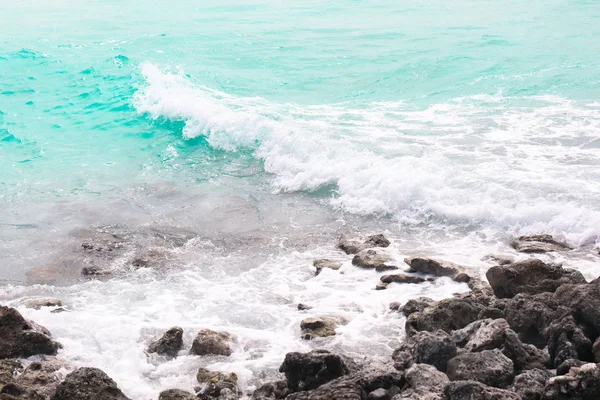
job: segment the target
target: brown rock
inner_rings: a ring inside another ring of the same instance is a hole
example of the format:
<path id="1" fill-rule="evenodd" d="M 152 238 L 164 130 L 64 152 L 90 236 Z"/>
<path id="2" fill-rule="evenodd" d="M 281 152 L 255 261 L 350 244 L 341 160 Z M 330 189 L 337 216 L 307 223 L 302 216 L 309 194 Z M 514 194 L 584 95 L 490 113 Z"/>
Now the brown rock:
<path id="1" fill-rule="evenodd" d="M 223 332 L 218 332 L 207 329 L 204 329 L 199 331 L 193 343 L 190 354 L 201 355 L 215 355 L 230 356 L 232 352 L 231 345 L 233 338 L 229 333 Z"/>

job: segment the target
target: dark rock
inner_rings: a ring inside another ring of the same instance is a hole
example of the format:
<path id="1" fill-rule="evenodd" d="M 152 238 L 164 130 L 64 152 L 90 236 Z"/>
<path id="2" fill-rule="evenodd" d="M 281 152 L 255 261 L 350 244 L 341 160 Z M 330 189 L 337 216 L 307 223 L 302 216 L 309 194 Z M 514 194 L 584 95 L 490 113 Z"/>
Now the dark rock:
<path id="1" fill-rule="evenodd" d="M 478 319 L 488 319 L 486 318 L 496 319 L 505 318 L 505 314 L 503 310 L 493 307 L 484 307 L 480 312 L 478 316 Z"/>
<path id="2" fill-rule="evenodd" d="M 395 386 L 402 387 L 404 384 L 404 379 L 403 374 L 396 370 L 392 365 L 386 364 L 380 364 L 376 362 L 369 362 L 361 369 L 356 369 L 355 371 L 348 379 L 356 383 L 367 393 L 369 393 L 381 388 L 388 390 Z"/>
<path id="3" fill-rule="evenodd" d="M 389 310 L 394 311 L 401 311 L 402 307 L 402 304 L 398 302 L 393 302 L 389 304 Z"/>
<path id="4" fill-rule="evenodd" d="M 180 327 L 173 327 L 166 331 L 161 338 L 151 343 L 148 349 L 148 353 L 157 353 L 162 355 L 166 355 L 172 357 L 176 357 L 178 353 L 183 347 L 183 329 Z"/>
<path id="5" fill-rule="evenodd" d="M 16 309 L 2 306 L 0 306 L 0 359 L 9 358 L 28 357 L 39 354 L 55 355 L 62 346 L 51 339 L 50 332 L 45 328 L 38 325 L 31 321 L 25 319 Z"/>
<path id="6" fill-rule="evenodd" d="M 136 268 L 162 268 L 168 263 L 169 259 L 169 254 L 167 249 L 161 248 L 153 248 L 143 253 L 138 255 L 132 260 L 131 265 Z"/>
<path id="7" fill-rule="evenodd" d="M 281 372 L 285 374 L 288 383 L 288 387 L 291 392 L 305 391 L 314 389 L 326 383 L 342 376 L 347 375 L 355 368 L 354 362 L 348 358 L 333 354 L 325 350 L 316 350 L 306 353 L 291 352 L 287 354 L 284 361 L 279 370 Z"/>
<path id="8" fill-rule="evenodd" d="M 479 382 L 473 381 L 456 381 L 450 383 L 445 387 L 444 391 L 447 400 L 521 400 L 521 397 L 516 393 L 506 390 L 487 386 Z"/>
<path id="9" fill-rule="evenodd" d="M 582 329 L 571 315 L 568 315 L 551 323 L 547 330 L 549 354 L 554 366 L 557 367 L 563 362 L 568 359 L 579 359 L 583 361 L 593 361 L 592 346 L 592 342 L 585 334 Z"/>
<path id="10" fill-rule="evenodd" d="M 375 250 L 367 249 L 369 250 L 363 250 L 356 254 L 352 260 L 352 264 L 359 267 L 363 268 L 376 269 L 377 271 L 381 271 L 397 269 L 397 267 L 385 264 L 393 259 L 389 256 L 379 253 Z"/>
<path id="11" fill-rule="evenodd" d="M 171 389 L 163 391 L 159 394 L 159 400 L 198 400 L 198 397 L 188 392 L 178 389 Z"/>
<path id="12" fill-rule="evenodd" d="M 299 303 L 297 307 L 298 310 L 303 311 L 312 309 L 312 307 L 302 303 Z"/>
<path id="13" fill-rule="evenodd" d="M 600 363 L 600 335 L 594 342 L 592 347 L 592 351 L 594 359 L 595 362 Z"/>
<path id="14" fill-rule="evenodd" d="M 240 398 L 238 393 L 235 392 L 230 389 L 225 388 L 220 391 L 219 398 L 218 396 L 217 400 L 237 400 Z"/>
<path id="15" fill-rule="evenodd" d="M 111 271 L 95 266 L 87 266 L 82 268 L 81 273 L 84 276 L 102 276 L 111 275 Z"/>
<path id="16" fill-rule="evenodd" d="M 258 399 L 262 400 L 269 399 L 283 399 L 289 394 L 289 390 L 287 386 L 287 381 L 281 381 L 271 382 L 264 384 L 257 389 L 252 395 L 252 399 Z"/>
<path id="17" fill-rule="evenodd" d="M 61 300 L 57 299 L 53 299 L 47 298 L 45 299 L 36 299 L 28 301 L 25 304 L 26 307 L 38 310 L 42 308 L 43 307 L 60 307 L 63 305 Z"/>
<path id="18" fill-rule="evenodd" d="M 322 270 L 322 269 L 327 268 L 334 270 L 338 270 L 341 268 L 342 264 L 341 262 L 338 262 L 327 259 L 316 259 L 313 261 L 313 265 L 316 269 L 316 271 L 315 275 L 319 275 Z"/>
<path id="19" fill-rule="evenodd" d="M 294 393 L 289 395 L 284 399 L 289 400 L 364 400 L 366 397 L 364 390 L 356 383 L 352 381 L 341 378 L 325 384 L 313 390 Z"/>
<path id="20" fill-rule="evenodd" d="M 550 357 L 546 349 L 539 349 L 533 345 L 521 342 L 515 332 L 508 328 L 504 333 L 504 342 L 501 348 L 503 354 L 512 360 L 516 371 L 532 369 L 544 369 L 550 364 Z"/>
<path id="21" fill-rule="evenodd" d="M 378 247 L 388 247 L 390 244 L 389 240 L 382 234 L 378 234 L 369 237 L 362 243 L 354 239 L 349 238 L 347 235 L 343 235 L 340 239 L 338 246 L 339 248 L 348 254 L 355 254 L 361 251 L 369 248 Z"/>
<path id="22" fill-rule="evenodd" d="M 553 321 L 558 318 L 558 314 L 566 312 L 558 310 L 558 307 L 551 293 L 542 293 L 534 296 L 530 295 L 520 294 L 511 299 L 507 304 L 505 312 L 507 321 L 512 329 L 519 334 L 520 339 L 525 342 L 537 345 L 539 347 L 545 346 L 547 342 L 546 330 Z"/>
<path id="23" fill-rule="evenodd" d="M 221 396 L 224 390 L 230 390 L 235 396 L 240 392 L 237 386 L 238 378 L 236 374 L 234 373 L 225 374 L 219 371 L 211 371 L 204 368 L 199 368 L 196 378 L 199 383 L 203 385 L 200 397 L 207 397 L 212 398 Z"/>
<path id="24" fill-rule="evenodd" d="M 556 375 L 564 375 L 568 374 L 571 368 L 574 367 L 580 367 L 586 363 L 582 361 L 575 359 L 570 359 L 566 360 L 556 368 Z"/>
<path id="25" fill-rule="evenodd" d="M 56 314 L 64 312 L 68 312 L 66 311 L 68 310 L 62 307 L 55 309 L 49 312 L 55 314 Z"/>
<path id="26" fill-rule="evenodd" d="M 0 400 L 45 400 L 48 398 L 46 396 L 34 390 L 18 384 L 14 383 L 9 383 L 3 386 L 0 386 Z"/>
<path id="27" fill-rule="evenodd" d="M 411 258 L 407 258 L 403 261 L 410 266 L 410 272 L 415 272 L 437 276 L 446 276 L 454 279 L 458 274 L 465 272 L 465 268 L 453 263 L 429 258 L 415 257 Z"/>
<path id="28" fill-rule="evenodd" d="M 502 266 L 494 266 L 487 271 L 486 275 L 495 295 L 501 298 L 510 298 L 520 293 L 535 294 L 546 292 L 554 292 L 557 288 L 563 284 L 570 283 L 574 284 L 587 282 L 579 271 L 569 269 L 565 269 L 560 266 L 547 264 L 537 259 L 529 259 L 527 260 Z"/>
<path id="29" fill-rule="evenodd" d="M 555 240 L 551 235 L 543 234 L 539 234 L 537 235 L 527 235 L 518 237 L 511 242 L 511 246 L 517 251 L 525 253 L 541 253 L 561 251 L 570 250 L 569 246 L 562 242 Z"/>
<path id="30" fill-rule="evenodd" d="M 441 330 L 434 332 L 429 332 L 425 331 L 417 333 L 403 342 L 397 350 L 393 353 L 392 358 L 395 362 L 396 368 L 402 370 L 407 369 L 414 363 L 431 364 L 441 371 L 445 371 L 448 360 L 452 359 L 457 353 L 457 348 L 451 336 Z"/>
<path id="31" fill-rule="evenodd" d="M 554 302 L 568 308 L 572 314 L 577 320 L 578 324 L 588 326 L 587 330 L 592 329 L 597 333 L 590 338 L 594 339 L 600 332 L 600 279 L 593 282 L 595 283 L 571 285 L 571 284 L 564 285 L 557 289 L 552 298 Z"/>
<path id="32" fill-rule="evenodd" d="M 523 400 L 540 400 L 547 382 L 552 376 L 550 372 L 540 369 L 534 369 L 532 370 L 526 371 L 516 376 L 511 389 L 520 395 Z"/>
<path id="33" fill-rule="evenodd" d="M 208 355 L 212 355 L 231 356 L 232 350 L 230 346 L 233 341 L 233 337 L 227 332 L 218 332 L 208 329 L 204 329 L 199 331 L 193 342 L 190 354 L 201 355 L 199 356 Z"/>
<path id="34" fill-rule="evenodd" d="M 324 317 L 308 318 L 301 321 L 302 338 L 306 340 L 311 340 L 320 337 L 334 336 L 336 334 L 335 329 L 341 324 L 347 324 L 346 320 L 340 317 L 332 316 L 322 316 Z"/>
<path id="35" fill-rule="evenodd" d="M 406 324 L 406 331 L 409 336 L 418 331 L 433 331 L 441 329 L 449 333 L 454 330 L 461 329 L 477 319 L 479 313 L 485 304 L 480 303 L 477 299 L 465 297 L 466 298 L 454 297 L 449 299 L 445 299 L 435 304 L 434 306 L 425 308 L 422 312 L 413 313 L 408 316 Z"/>
<path id="36" fill-rule="evenodd" d="M 450 382 L 447 376 L 432 366 L 427 364 L 414 364 L 406 373 L 406 384 L 404 389 L 400 395 L 395 397 L 394 400 L 444 400 L 443 389 Z"/>
<path id="37" fill-rule="evenodd" d="M 550 378 L 544 390 L 542 400 L 589 400 L 600 399 L 600 369 L 597 364 L 585 364 L 580 367 L 572 367 L 567 375 L 558 376 Z"/>
<path id="38" fill-rule="evenodd" d="M 56 392 L 50 400 L 129 400 L 118 388 L 115 382 L 102 371 L 96 368 L 79 368 L 66 376 L 64 381 L 59 385 Z"/>
<path id="39" fill-rule="evenodd" d="M 450 380 L 454 381 L 461 380 L 474 380 L 490 386 L 503 388 L 508 386 L 512 382 L 514 375 L 514 366 L 512 361 L 501 353 L 497 348 L 493 350 L 486 350 L 476 353 L 466 353 L 456 356 L 448 362 L 447 369 L 447 374 Z"/>
<path id="40" fill-rule="evenodd" d="M 417 312 L 421 312 L 427 308 L 427 307 L 431 307 L 437 304 L 437 302 L 427 297 L 420 297 L 413 299 L 409 300 L 405 305 L 400 308 L 400 309 L 406 317 Z"/>
<path id="41" fill-rule="evenodd" d="M 391 275 L 384 275 L 380 277 L 381 282 L 389 284 L 390 283 L 409 283 L 416 284 L 421 283 L 427 281 L 423 278 L 418 276 L 413 275 L 401 274 L 395 274 Z"/>

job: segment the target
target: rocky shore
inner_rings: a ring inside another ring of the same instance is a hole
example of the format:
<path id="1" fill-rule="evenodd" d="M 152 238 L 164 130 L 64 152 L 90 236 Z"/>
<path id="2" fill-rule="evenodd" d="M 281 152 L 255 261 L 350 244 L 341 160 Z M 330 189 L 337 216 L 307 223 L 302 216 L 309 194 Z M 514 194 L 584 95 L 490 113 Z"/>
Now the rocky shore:
<path id="1" fill-rule="evenodd" d="M 262 400 L 282 399 L 291 400 L 517 400 L 600 399 L 600 278 L 588 283 L 581 273 L 532 257 L 518 261 L 498 256 L 488 257 L 492 265 L 484 280 L 476 270 L 441 260 L 420 257 L 405 259 L 408 268 L 402 274 L 383 249 L 391 244 L 382 234 L 361 239 L 342 237 L 337 247 L 351 258 L 353 266 L 383 273 L 373 289 L 385 290 L 391 285 L 416 284 L 444 277 L 466 284 L 470 290 L 440 301 L 424 297 L 414 298 L 404 304 L 392 303 L 389 309 L 406 317 L 405 336 L 387 362 L 375 361 L 366 354 L 359 360 L 325 350 L 315 350 L 305 353 L 292 352 L 282 356 L 281 380 L 264 383 L 252 392 L 241 390 L 235 373 L 200 368 L 196 373 L 197 387 L 194 393 L 173 389 L 162 391 L 158 400 L 233 400 L 243 398 Z M 14 308 L 0 306 L 0 400 L 124 400 L 128 398 L 103 371 L 93 367 L 75 368 L 56 357 L 62 347 L 45 328 L 25 318 Z M 229 357 L 238 338 L 229 333 L 205 329 L 198 330 L 191 348 L 184 348 L 182 327 L 173 327 L 148 345 L 147 352 L 173 358 L 184 352 L 198 357 L 215 356 Z M 346 323 L 345 319 L 333 314 L 302 319 L 300 328 L 303 339 L 308 340 L 336 335 L 336 328 Z M 530 254 L 569 251 L 569 246 L 548 235 L 533 235 L 516 238 L 512 245 L 517 251 Z M 316 274 L 327 268 L 337 271 L 342 264 L 334 260 L 316 259 L 313 264 Z M 63 306 L 59 299 L 45 299 L 26 305 L 31 308 Z M 298 304 L 299 311 L 310 309 L 310 304 Z"/>

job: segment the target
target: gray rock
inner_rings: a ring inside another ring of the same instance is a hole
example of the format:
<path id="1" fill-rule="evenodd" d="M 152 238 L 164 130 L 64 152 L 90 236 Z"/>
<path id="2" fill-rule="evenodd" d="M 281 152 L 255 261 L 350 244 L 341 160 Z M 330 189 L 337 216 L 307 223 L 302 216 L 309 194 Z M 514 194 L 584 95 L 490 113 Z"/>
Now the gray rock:
<path id="1" fill-rule="evenodd" d="M 44 356 L 38 361 L 32 362 L 14 381 L 21 386 L 35 391 L 45 396 L 49 397 L 55 393 L 61 381 L 62 376 L 59 374 L 59 370 L 69 367 L 66 363 L 54 357 L 48 356 Z"/>
<path id="2" fill-rule="evenodd" d="M 395 362 L 396 368 L 402 370 L 409 368 L 414 363 L 431 364 L 441 371 L 445 371 L 448 361 L 457 355 L 457 348 L 451 336 L 441 330 L 434 332 L 429 332 L 425 331 L 416 333 L 414 336 L 407 338 L 393 354 L 392 358 Z"/>
<path id="3" fill-rule="evenodd" d="M 527 235 L 518 237 L 511 242 L 511 246 L 517 251 L 525 253 L 539 253 L 554 252 L 570 250 L 570 247 L 565 243 L 554 239 L 551 235 L 543 234 L 539 234 L 537 235 Z"/>
<path id="4" fill-rule="evenodd" d="M 501 348 L 503 354 L 512 360 L 516 371 L 532 369 L 544 369 L 550 364 L 550 357 L 546 348 L 540 349 L 533 345 L 521 342 L 515 332 L 508 328 L 504 333 L 504 342 Z"/>
<path id="5" fill-rule="evenodd" d="M 327 259 L 316 259 L 313 261 L 313 265 L 316 269 L 316 271 L 315 275 L 319 275 L 322 270 L 322 269 L 327 268 L 334 270 L 338 270 L 341 268 L 342 264 L 341 262 L 338 262 Z"/>
<path id="6" fill-rule="evenodd" d="M 64 381 L 59 385 L 56 392 L 50 400 L 129 400 L 118 388 L 115 382 L 102 371 L 96 368 L 79 368 L 66 376 Z"/>
<path id="7" fill-rule="evenodd" d="M 433 306 L 437 304 L 437 302 L 427 297 L 418 297 L 410 300 L 405 304 L 399 308 L 400 312 L 401 310 L 406 317 L 412 314 L 417 312 L 421 312 L 427 308 Z"/>
<path id="8" fill-rule="evenodd" d="M 364 390 L 356 383 L 352 381 L 341 378 L 325 384 L 313 390 L 294 393 L 289 395 L 284 399 L 289 400 L 364 400 L 366 397 Z"/>
<path id="9" fill-rule="evenodd" d="M 484 306 L 478 299 L 467 297 L 452 297 L 454 298 L 445 299 L 437 303 L 433 306 L 425 308 L 423 311 L 410 314 L 407 319 L 406 326 L 407 335 L 411 335 L 419 331 L 433 331 L 441 329 L 449 333 L 455 330 L 463 328 L 477 319 L 479 313 Z"/>
<path id="10" fill-rule="evenodd" d="M 376 284 L 375 290 L 385 290 L 390 285 L 387 283 L 379 282 L 381 283 Z"/>
<path id="11" fill-rule="evenodd" d="M 390 244 L 389 240 L 382 234 L 379 234 L 368 237 L 364 242 L 360 242 L 345 235 L 342 236 L 338 244 L 339 248 L 348 254 L 355 254 L 361 251 L 369 248 L 378 247 L 388 247 Z"/>
<path id="12" fill-rule="evenodd" d="M 172 357 L 176 357 L 178 353 L 183 347 L 183 329 L 180 327 L 173 327 L 164 333 L 162 337 L 155 341 L 151 343 L 148 349 L 148 353 L 157 353 L 162 355 L 166 355 Z"/>
<path id="13" fill-rule="evenodd" d="M 311 340 L 320 337 L 334 336 L 336 333 L 335 329 L 340 325 L 346 324 L 347 322 L 344 318 L 335 316 L 323 316 L 321 317 L 307 318 L 301 321 L 301 328 L 302 338 L 306 340 Z"/>
<path id="14" fill-rule="evenodd" d="M 549 379 L 542 396 L 542 400 L 587 400 L 600 399 L 600 369 L 597 364 L 585 364 L 580 367 L 572 367 L 567 375 L 557 376 Z"/>
<path id="15" fill-rule="evenodd" d="M 208 355 L 213 355 L 230 356 L 232 352 L 231 345 L 233 338 L 228 332 L 218 332 L 208 329 L 204 329 L 199 331 L 193 342 L 190 354 L 201 355 L 199 356 Z"/>
<path id="16" fill-rule="evenodd" d="M 328 382 L 351 373 L 355 367 L 354 363 L 351 359 L 334 354 L 324 350 L 315 350 L 307 353 L 292 352 L 287 354 L 283 363 L 280 367 L 279 371 L 285 374 L 287 381 L 290 392 L 308 391 L 314 389 Z"/>
<path id="17" fill-rule="evenodd" d="M 312 309 L 312 307 L 302 303 L 300 303 L 297 305 L 297 309 L 300 311 L 303 311 Z"/>
<path id="18" fill-rule="evenodd" d="M 585 324 L 600 332 L 600 281 L 598 279 L 588 284 L 566 284 L 557 289 L 551 299 L 557 304 L 568 308 L 573 316 L 576 316 L 578 322 Z"/>
<path id="19" fill-rule="evenodd" d="M 397 269 L 397 267 L 390 265 L 385 264 L 393 259 L 387 255 L 383 254 L 371 249 L 366 249 L 368 250 L 363 250 L 356 254 L 352 260 L 352 264 L 359 267 L 363 268 L 374 269 L 377 271 L 381 271 L 392 270 Z"/>
<path id="20" fill-rule="evenodd" d="M 0 306 L 0 359 L 7 358 L 29 357 L 33 355 L 43 354 L 50 355 L 55 355 L 62 346 L 59 343 L 52 340 L 50 332 L 45 328 L 31 321 L 25 319 L 16 309 L 3 306 Z"/>
<path id="21" fill-rule="evenodd" d="M 529 259 L 527 260 L 502 266 L 495 266 L 489 269 L 486 274 L 488 280 L 496 296 L 502 298 L 506 298 L 513 297 L 519 293 L 536 294 L 546 292 L 554 292 L 560 285 L 568 283 L 574 284 L 587 282 L 579 271 L 569 269 L 565 269 L 560 266 L 556 265 L 547 264 L 537 259 Z"/>
<path id="22" fill-rule="evenodd" d="M 520 395 L 523 400 L 540 400 L 547 382 L 552 376 L 550 372 L 540 369 L 532 369 L 524 372 L 516 376 L 511 389 Z"/>
<path id="23" fill-rule="evenodd" d="M 14 382 L 15 376 L 23 371 L 25 367 L 23 365 L 20 361 L 11 359 L 0 359 L 0 387 L 3 385 Z"/>
<path id="24" fill-rule="evenodd" d="M 489 386 L 504 388 L 511 384 L 514 376 L 514 366 L 512 361 L 504 355 L 497 349 L 492 350 L 486 350 L 476 353 L 465 353 L 457 356 L 449 361 L 447 367 L 447 374 L 450 380 L 454 381 L 469 380 L 477 381 Z"/>
<path id="25" fill-rule="evenodd" d="M 431 365 L 425 364 L 414 364 L 406 373 L 406 385 L 402 393 L 394 397 L 393 400 L 445 400 L 443 392 L 445 386 L 450 382 L 447 376 Z"/>
<path id="26" fill-rule="evenodd" d="M 63 305 L 61 300 L 57 299 L 47 298 L 43 298 L 41 299 L 35 299 L 27 301 L 25 304 L 26 307 L 38 310 L 42 308 L 43 307 L 60 307 Z"/>
<path id="27" fill-rule="evenodd" d="M 472 352 L 476 352 L 498 348 L 504 344 L 505 338 L 505 331 L 510 327 L 505 319 L 489 320 L 483 320 L 484 322 L 473 334 L 465 345 L 464 347 L 466 351 Z"/>
<path id="28" fill-rule="evenodd" d="M 559 311 L 557 303 L 553 299 L 552 293 L 542 293 L 537 295 L 533 295 L 520 294 L 509 300 L 506 306 L 505 312 L 507 321 L 512 329 L 519 334 L 520 339 L 525 342 L 537 345 L 538 347 L 542 347 L 546 345 L 548 337 L 546 331 L 550 324 L 562 314 L 568 314 L 568 310 Z"/>
<path id="29" fill-rule="evenodd" d="M 446 400 L 521 400 L 521 397 L 516 393 L 506 390 L 487 386 L 479 382 L 473 381 L 457 381 L 449 383 L 445 388 L 444 392 L 446 396 Z"/>
<path id="30" fill-rule="evenodd" d="M 178 389 L 171 389 L 163 391 L 159 394 L 159 400 L 198 400 L 198 397 L 188 392 Z"/>
<path id="31" fill-rule="evenodd" d="M 421 283 L 427 281 L 423 278 L 418 276 L 413 275 L 401 274 L 394 274 L 390 275 L 384 275 L 380 277 L 381 282 L 388 284 L 391 283 L 409 283 L 416 284 Z"/>
<path id="32" fill-rule="evenodd" d="M 446 276 L 454 279 L 459 274 L 465 272 L 465 268 L 456 264 L 450 262 L 432 259 L 433 258 L 414 257 L 412 258 L 407 258 L 403 261 L 410 266 L 410 272 L 415 272 L 424 274 L 428 274 L 436 276 Z"/>

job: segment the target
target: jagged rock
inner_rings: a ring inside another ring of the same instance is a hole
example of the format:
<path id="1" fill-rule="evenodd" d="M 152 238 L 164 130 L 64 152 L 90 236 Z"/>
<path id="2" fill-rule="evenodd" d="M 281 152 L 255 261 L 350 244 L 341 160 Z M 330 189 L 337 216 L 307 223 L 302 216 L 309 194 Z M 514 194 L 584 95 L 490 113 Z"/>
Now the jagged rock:
<path id="1" fill-rule="evenodd" d="M 458 347 L 464 347 L 475 333 L 483 326 L 487 325 L 490 321 L 487 319 L 483 320 L 477 320 L 470 323 L 463 328 L 452 331 L 451 335 L 454 341 Z"/>
<path id="2" fill-rule="evenodd" d="M 539 349 L 533 345 L 521 342 L 515 332 L 510 329 L 506 329 L 504 332 L 504 342 L 501 348 L 503 354 L 512 360 L 516 371 L 532 369 L 542 369 L 547 367 L 550 361 L 550 357 L 546 348 L 544 349 Z"/>
<path id="3" fill-rule="evenodd" d="M 159 395 L 159 400 L 198 400 L 198 397 L 188 392 L 178 389 L 167 389 L 169 390 L 162 391 Z"/>
<path id="4" fill-rule="evenodd" d="M 287 380 L 287 386 L 291 392 L 305 391 L 314 389 L 332 380 L 351 373 L 355 369 L 355 365 L 352 359 L 331 353 L 325 350 L 315 350 L 305 353 L 293 352 L 286 354 L 284 361 L 280 367 L 279 372 L 284 373 Z"/>
<path id="5" fill-rule="evenodd" d="M 511 389 L 520 395 L 523 400 L 540 400 L 547 382 L 552 376 L 552 374 L 546 370 L 538 369 L 534 369 L 532 370 L 526 371 L 516 376 L 513 382 Z"/>
<path id="6" fill-rule="evenodd" d="M 485 350 L 489 350 L 500 347 L 504 342 L 505 338 L 504 333 L 509 326 L 506 320 L 502 319 L 492 320 L 487 318 L 475 333 L 469 338 L 468 342 L 464 345 L 465 350 L 472 352 L 476 352 Z"/>
<path id="7" fill-rule="evenodd" d="M 162 355 L 166 355 L 172 357 L 176 357 L 178 353 L 183 347 L 183 329 L 180 327 L 173 327 L 164 333 L 162 337 L 155 341 L 151 343 L 148 349 L 148 353 L 157 353 Z"/>
<path id="8" fill-rule="evenodd" d="M 389 240 L 382 234 L 376 234 L 378 235 L 373 235 L 367 238 L 367 240 L 362 243 L 345 235 L 342 236 L 338 244 L 339 248 L 348 254 L 355 254 L 361 251 L 369 248 L 378 247 L 388 247 L 390 244 Z"/>
<path id="9" fill-rule="evenodd" d="M 504 311 L 498 308 L 494 307 L 484 307 L 480 312 L 478 316 L 478 319 L 489 319 L 487 318 L 496 319 L 505 319 L 505 315 Z"/>
<path id="10" fill-rule="evenodd" d="M 414 299 L 409 300 L 405 305 L 399 307 L 399 310 L 402 311 L 405 316 L 408 316 L 412 314 L 417 312 L 421 312 L 427 308 L 427 307 L 431 307 L 437 304 L 437 302 L 427 297 L 419 297 Z"/>
<path id="11" fill-rule="evenodd" d="M 516 393 L 506 390 L 487 386 L 479 382 L 473 381 L 457 381 L 449 383 L 445 388 L 444 392 L 446 396 L 446 400 L 521 400 L 521 397 Z"/>
<path id="12" fill-rule="evenodd" d="M 375 290 L 386 290 L 389 285 L 390 284 L 386 283 L 381 282 L 376 285 Z"/>
<path id="13" fill-rule="evenodd" d="M 542 400 L 587 400 L 600 399 L 600 369 L 597 364 L 590 364 L 585 364 L 580 367 L 572 367 L 567 375 L 558 376 L 550 378 L 544 390 Z"/>
<path id="14" fill-rule="evenodd" d="M 467 297 L 463 298 L 457 297 L 445 299 L 437 303 L 433 306 L 425 308 L 423 311 L 410 314 L 407 319 L 406 326 L 406 331 L 408 335 L 412 335 L 418 331 L 433 331 L 441 329 L 449 333 L 455 330 L 460 329 L 475 321 L 484 305 L 476 299 Z"/>
<path id="15" fill-rule="evenodd" d="M 319 275 L 322 270 L 322 269 L 327 268 L 334 270 L 338 270 L 341 268 L 342 264 L 341 262 L 338 262 L 327 259 L 316 259 L 313 261 L 313 265 L 316 269 L 316 271 L 315 275 Z"/>
<path id="16" fill-rule="evenodd" d="M 388 284 L 391 283 L 409 283 L 416 284 L 421 283 L 427 281 L 423 278 L 418 276 L 413 275 L 401 274 L 394 274 L 390 275 L 384 275 L 380 277 L 381 282 Z"/>
<path id="17" fill-rule="evenodd" d="M 63 305 L 61 300 L 57 299 L 45 298 L 47 299 L 35 299 L 27 301 L 25 304 L 26 307 L 38 310 L 42 308 L 43 307 L 60 307 Z"/>
<path id="18" fill-rule="evenodd" d="M 237 395 L 240 392 L 237 386 L 238 376 L 234 373 L 225 374 L 219 371 L 211 371 L 200 367 L 196 376 L 198 382 L 205 386 L 201 392 L 202 397 L 218 397 L 222 395 L 224 390 L 228 390 Z"/>
<path id="19" fill-rule="evenodd" d="M 580 360 L 574 359 L 570 359 L 566 360 L 556 368 L 556 375 L 564 375 L 568 374 L 571 368 L 574 367 L 580 367 L 587 363 Z"/>
<path id="20" fill-rule="evenodd" d="M 541 253 L 563 251 L 570 250 L 570 247 L 565 243 L 555 240 L 551 235 L 543 234 L 539 234 L 537 235 L 527 235 L 518 237 L 511 242 L 511 246 L 517 251 L 525 253 Z"/>
<path id="21" fill-rule="evenodd" d="M 352 264 L 359 267 L 364 268 L 374 269 L 379 272 L 382 271 L 399 269 L 395 266 L 385 264 L 393 259 L 387 255 L 379 253 L 376 250 L 368 249 L 367 250 L 363 250 L 356 254 L 352 260 Z"/>
<path id="22" fill-rule="evenodd" d="M 31 321 L 25 319 L 16 309 L 3 306 L 0 306 L 0 359 L 9 358 L 27 357 L 39 354 L 55 355 L 61 347 L 59 343 L 52 340 L 50 332 L 45 328 Z"/>
<path id="23" fill-rule="evenodd" d="M 425 364 L 413 364 L 406 373 L 406 385 L 402 393 L 394 397 L 393 400 L 444 400 L 443 389 L 450 382 L 447 376 L 431 365 Z"/>
<path id="24" fill-rule="evenodd" d="M 592 341 L 586 335 L 571 314 L 553 322 L 547 330 L 548 342 L 548 348 L 550 357 L 554 366 L 557 367 L 568 359 L 579 359 L 583 361 L 593 361 L 592 346 Z"/>
<path id="25" fill-rule="evenodd" d="M 299 311 L 303 311 L 312 309 L 312 307 L 302 303 L 299 303 L 297 307 L 297 308 Z"/>
<path id="26" fill-rule="evenodd" d="M 529 259 L 527 260 L 502 266 L 494 266 L 487 271 L 486 275 L 495 295 L 501 298 L 510 298 L 520 293 L 535 294 L 546 292 L 554 292 L 561 284 L 573 283 L 571 284 L 586 283 L 585 277 L 578 271 L 569 269 L 565 269 L 560 266 L 556 265 L 547 264 L 537 259 Z"/>
<path id="27" fill-rule="evenodd" d="M 15 382 L 21 386 L 34 390 L 42 395 L 50 397 L 56 390 L 61 381 L 62 376 L 58 373 L 61 369 L 65 369 L 69 366 L 55 357 L 44 356 L 40 361 L 34 361 L 25 369 L 23 373 L 16 378 Z"/>
<path id="28" fill-rule="evenodd" d="M 129 400 L 118 388 L 115 382 L 107 375 L 102 371 L 96 368 L 79 368 L 66 376 L 64 381 L 59 385 L 56 392 L 50 400 Z"/>
<path id="29" fill-rule="evenodd" d="M 566 284 L 557 289 L 552 298 L 555 303 L 568 308 L 573 315 L 577 317 L 578 323 L 587 325 L 593 328 L 596 332 L 600 332 L 600 281 L 598 279 L 588 284 Z"/>
<path id="30" fill-rule="evenodd" d="M 324 317 L 308 318 L 301 321 L 302 338 L 306 340 L 311 340 L 315 338 L 333 336 L 336 334 L 335 329 L 341 324 L 346 324 L 346 320 L 344 318 L 335 316 L 322 316 Z"/>
<path id="31" fill-rule="evenodd" d="M 208 355 L 213 355 L 230 356 L 232 352 L 231 345 L 233 338 L 228 332 L 218 332 L 208 329 L 204 329 L 199 331 L 193 342 L 190 354 L 201 355 L 199 356 Z"/>
<path id="32" fill-rule="evenodd" d="M 289 400 L 364 400 L 366 397 L 364 390 L 357 384 L 351 381 L 341 378 L 325 384 L 313 390 L 294 393 L 289 395 L 284 399 Z"/>
<path id="33" fill-rule="evenodd" d="M 486 350 L 476 353 L 466 353 L 459 355 L 448 361 L 447 370 L 447 374 L 450 380 L 454 381 L 461 380 L 474 380 L 490 386 L 503 388 L 508 386 L 512 382 L 514 375 L 514 366 L 512 361 L 504 355 L 497 349 L 492 350 Z"/>
<path id="34" fill-rule="evenodd" d="M 289 390 L 287 386 L 287 381 L 281 381 L 271 382 L 264 384 L 254 391 L 252 398 L 257 400 L 276 399 L 283 399 L 289 394 Z"/>
<path id="35" fill-rule="evenodd" d="M 409 272 L 415 272 L 424 274 L 428 274 L 436 276 L 446 276 L 454 279 L 458 274 L 465 272 L 465 268 L 456 264 L 450 262 L 437 260 L 429 258 L 415 257 L 411 258 L 407 258 L 403 261 L 410 266 Z"/>
<path id="36" fill-rule="evenodd" d="M 16 374 L 20 373 L 24 370 L 24 366 L 20 361 L 11 359 L 0 359 L 0 386 L 7 384 L 14 381 Z"/>
<path id="37" fill-rule="evenodd" d="M 547 335 L 545 331 L 554 320 L 558 318 L 559 313 L 565 313 L 565 311 L 557 311 L 558 306 L 554 300 L 551 293 L 542 293 L 537 295 L 533 295 L 520 294 L 511 299 L 507 304 L 505 312 L 507 321 L 512 329 L 519 334 L 520 339 L 524 342 L 534 344 L 540 347 L 546 346 L 547 340 Z"/>
<path id="38" fill-rule="evenodd" d="M 9 383 L 3 386 L 0 386 L 0 400 L 45 400 L 48 398 L 46 396 L 34 390 L 15 383 Z"/>
<path id="39" fill-rule="evenodd" d="M 445 371 L 448 361 L 457 355 L 457 348 L 451 336 L 441 330 L 433 332 L 426 332 L 428 331 L 419 332 L 405 341 L 400 346 L 394 353 L 392 357 L 396 363 L 397 368 L 401 369 L 405 369 L 409 367 L 414 363 L 431 364 L 441 371 Z"/>

